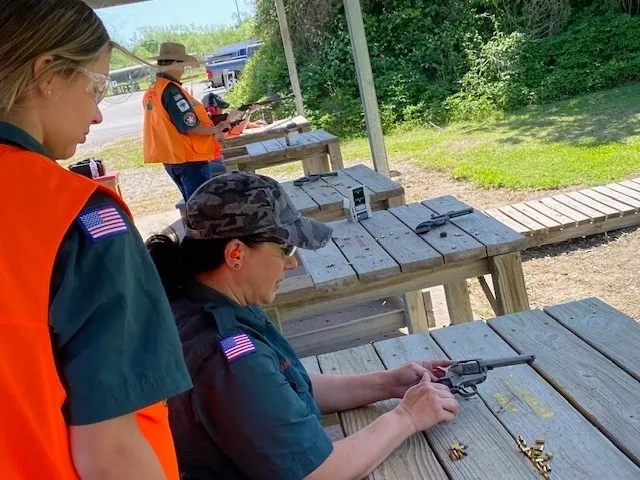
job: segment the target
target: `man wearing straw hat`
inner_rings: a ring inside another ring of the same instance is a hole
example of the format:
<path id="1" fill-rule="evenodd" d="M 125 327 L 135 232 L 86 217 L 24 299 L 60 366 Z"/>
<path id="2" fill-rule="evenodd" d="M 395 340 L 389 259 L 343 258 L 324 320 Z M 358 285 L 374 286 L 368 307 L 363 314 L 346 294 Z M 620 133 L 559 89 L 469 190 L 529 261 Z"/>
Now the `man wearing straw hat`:
<path id="1" fill-rule="evenodd" d="M 222 160 L 222 148 L 217 140 L 223 138 L 226 131 L 230 129 L 228 122 L 221 122 L 214 126 L 204 106 L 192 97 L 182 86 L 181 80 L 186 67 L 202 64 L 198 59 L 186 53 L 186 48 L 182 44 L 167 42 L 160 45 L 160 54 L 151 60 L 157 60 L 158 72 L 155 80 L 144 95 L 143 104 L 145 113 L 143 146 L 144 154 L 144 163 L 163 163 L 166 170 L 178 187 L 186 202 L 199 186 L 214 176 L 226 172 Z"/>

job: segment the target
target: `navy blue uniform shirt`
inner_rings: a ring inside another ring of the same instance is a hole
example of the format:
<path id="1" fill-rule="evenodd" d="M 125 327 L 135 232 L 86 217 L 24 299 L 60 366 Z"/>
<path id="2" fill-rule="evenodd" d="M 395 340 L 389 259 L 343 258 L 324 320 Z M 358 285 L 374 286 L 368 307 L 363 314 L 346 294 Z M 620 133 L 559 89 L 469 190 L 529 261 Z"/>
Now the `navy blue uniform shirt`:
<path id="1" fill-rule="evenodd" d="M 300 480 L 315 470 L 331 455 L 334 446 L 321 425 L 321 414 L 314 399 L 311 381 L 294 350 L 260 308 L 240 306 L 220 293 L 196 282 L 187 291 L 185 297 L 172 303 L 194 389 L 170 400 L 170 420 L 181 470 L 187 479 L 259 479 Z"/>

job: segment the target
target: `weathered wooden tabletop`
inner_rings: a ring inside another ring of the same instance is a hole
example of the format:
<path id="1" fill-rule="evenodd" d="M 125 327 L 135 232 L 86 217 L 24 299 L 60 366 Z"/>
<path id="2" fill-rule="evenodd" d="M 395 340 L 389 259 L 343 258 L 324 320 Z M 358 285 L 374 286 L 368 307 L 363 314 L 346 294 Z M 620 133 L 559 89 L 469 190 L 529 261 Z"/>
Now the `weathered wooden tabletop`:
<path id="1" fill-rule="evenodd" d="M 486 323 L 480 321 L 434 330 L 429 334 L 415 334 L 305 359 L 305 365 L 312 371 L 334 374 L 356 374 L 392 368 L 410 360 L 492 358 L 522 354 L 536 355 L 535 364 L 499 368 L 489 371 L 487 380 L 478 386 L 479 396 L 460 400 L 460 411 L 455 421 L 413 436 L 391 455 L 370 477 L 377 479 L 531 479 L 542 478 L 516 444 L 516 438 L 522 435 L 529 445 L 544 439 L 544 451 L 552 454 L 550 479 L 640 479 L 640 324 L 599 300 L 593 298 L 566 304 L 494 318 Z M 390 400 L 340 414 L 344 435 L 351 435 L 394 407 L 398 401 Z M 461 460 L 451 461 L 448 448 L 455 442 L 464 443 L 468 455 Z"/>
<path id="2" fill-rule="evenodd" d="M 369 198 L 372 210 L 386 209 L 404 204 L 404 189 L 401 185 L 378 173 L 364 165 L 360 164 L 337 171 L 337 176 L 324 177 L 314 182 L 305 183 L 300 186 L 295 186 L 292 181 L 280 183 L 298 209 L 303 215 L 311 217 L 320 221 L 328 221 L 344 218 L 343 199 L 348 196 L 351 188 L 363 186 Z"/>
<path id="3" fill-rule="evenodd" d="M 224 138 L 221 143 L 224 148 L 239 146 L 258 141 L 267 140 L 282 136 L 288 130 L 290 125 L 294 124 L 300 132 L 309 131 L 309 121 L 303 116 L 295 116 L 295 117 L 277 120 L 272 123 L 262 127 L 247 129 L 240 135 Z"/>
<path id="4" fill-rule="evenodd" d="M 284 136 L 247 144 L 241 147 L 233 147 L 233 153 L 228 149 L 224 151 L 225 156 L 224 161 L 227 170 L 239 170 L 243 171 L 252 170 L 278 165 L 295 161 L 302 161 L 307 164 L 317 158 L 318 165 L 312 165 L 310 170 L 305 169 L 305 173 L 314 172 L 322 172 L 340 169 L 344 167 L 339 144 L 339 137 L 335 136 L 324 130 L 316 130 L 300 133 L 298 143 L 289 146 Z M 328 162 L 331 161 L 331 169 Z"/>
<path id="5" fill-rule="evenodd" d="M 516 312 L 529 308 L 519 252 L 526 243 L 525 237 L 489 216 L 477 211 L 451 221 L 424 234 L 418 235 L 413 231 L 420 222 L 430 219 L 432 214 L 444 214 L 468 206 L 450 195 L 374 212 L 372 217 L 357 224 L 344 220 L 329 222 L 334 230 L 332 242 L 318 251 L 299 250 L 303 269 L 282 281 L 272 312 L 275 319 L 280 321 L 396 295 L 403 294 L 436 285 L 449 285 L 486 274 L 492 274 L 499 314 Z M 427 329 L 424 307 L 413 316 L 414 307 L 420 310 L 420 303 L 409 306 L 409 326 L 414 332 Z"/>

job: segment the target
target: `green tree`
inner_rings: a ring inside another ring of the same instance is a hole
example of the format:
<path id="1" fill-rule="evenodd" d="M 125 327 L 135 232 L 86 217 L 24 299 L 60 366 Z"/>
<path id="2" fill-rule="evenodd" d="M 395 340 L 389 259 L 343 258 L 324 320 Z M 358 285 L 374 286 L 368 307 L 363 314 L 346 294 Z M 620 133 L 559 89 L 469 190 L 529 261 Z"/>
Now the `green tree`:
<path id="1" fill-rule="evenodd" d="M 158 54 L 161 43 L 170 41 L 184 44 L 188 52 L 202 59 L 207 52 L 211 52 L 222 46 L 251 38 L 254 30 L 253 19 L 245 19 L 236 26 L 210 25 L 206 26 L 186 25 L 176 25 L 165 27 L 143 27 L 138 29 L 131 40 L 126 45 L 134 54 L 143 59 L 148 59 Z M 113 70 L 128 66 L 135 65 L 135 61 L 128 58 L 119 51 L 115 51 L 112 57 L 111 68 Z"/>

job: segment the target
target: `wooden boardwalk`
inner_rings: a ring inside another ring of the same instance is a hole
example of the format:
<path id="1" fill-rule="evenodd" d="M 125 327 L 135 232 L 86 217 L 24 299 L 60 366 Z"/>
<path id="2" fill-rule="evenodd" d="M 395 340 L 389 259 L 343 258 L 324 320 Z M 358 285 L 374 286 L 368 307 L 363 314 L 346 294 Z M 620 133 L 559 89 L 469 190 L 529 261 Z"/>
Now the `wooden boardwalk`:
<path id="1" fill-rule="evenodd" d="M 586 189 L 487 210 L 484 212 L 528 238 L 528 247 L 535 247 L 598 234 L 623 228 L 640 225 L 640 178 Z"/>

